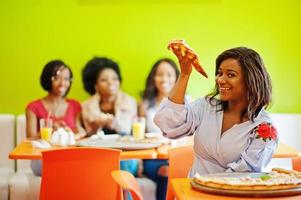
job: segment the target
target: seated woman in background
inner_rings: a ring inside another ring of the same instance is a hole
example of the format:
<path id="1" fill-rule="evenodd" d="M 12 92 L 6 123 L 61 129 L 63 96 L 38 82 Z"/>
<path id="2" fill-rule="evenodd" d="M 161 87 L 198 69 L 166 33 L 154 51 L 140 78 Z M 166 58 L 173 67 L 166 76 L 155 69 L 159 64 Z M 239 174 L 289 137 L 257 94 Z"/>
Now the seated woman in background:
<path id="1" fill-rule="evenodd" d="M 103 130 L 105 134 L 119 133 L 124 134 L 130 134 L 131 130 L 131 126 L 133 121 L 137 115 L 137 104 L 135 99 L 120 90 L 121 79 L 122 80 L 118 64 L 110 59 L 102 57 L 95 57 L 87 63 L 83 70 L 82 75 L 85 90 L 92 96 L 87 100 L 82 103 L 83 113 L 82 111 L 84 125 L 88 134 L 94 134 L 99 130 Z"/>
<path id="2" fill-rule="evenodd" d="M 131 132 L 132 121 L 137 117 L 137 104 L 135 99 L 120 90 L 121 79 L 122 80 L 118 64 L 112 60 L 104 57 L 95 57 L 87 63 L 82 72 L 82 76 L 85 90 L 92 95 L 90 98 L 82 103 L 82 113 L 84 125 L 88 134 L 90 135 L 102 130 L 106 134 L 112 134 L 117 133 L 125 135 L 129 135 Z M 141 174 L 138 170 L 138 160 L 127 160 L 121 162 L 121 168 L 125 170 L 129 171 L 135 175 Z"/>
<path id="3" fill-rule="evenodd" d="M 170 91 L 174 85 L 179 74 L 176 63 L 171 60 L 172 59 L 164 58 L 157 61 L 153 66 L 147 78 L 146 83 L 146 87 L 142 94 L 142 101 L 139 105 L 138 113 L 140 117 L 146 117 L 146 132 L 152 132 L 161 133 L 161 129 L 154 124 L 153 119 L 160 103 L 163 98 L 167 97 Z M 143 160 L 144 168 L 144 174 L 148 177 L 155 181 L 157 185 L 157 189 L 156 194 L 157 200 L 165 199 L 167 187 L 168 165 L 167 160 Z"/>
<path id="4" fill-rule="evenodd" d="M 46 96 L 40 99 L 38 99 L 28 104 L 26 108 L 26 133 L 28 138 L 40 138 L 39 127 L 40 119 L 44 119 L 49 118 L 53 120 L 53 127 L 55 131 L 58 127 L 62 127 L 68 130 L 72 130 L 73 132 L 78 134 L 78 137 L 82 137 L 85 136 L 85 131 L 81 125 L 80 117 L 81 115 L 81 108 L 80 103 L 76 101 L 71 99 L 67 99 L 66 96 L 71 88 L 72 78 L 72 71 L 63 61 L 59 60 L 54 60 L 46 64 L 44 68 L 40 77 L 40 83 L 44 90 L 48 92 Z M 33 172 L 37 175 L 41 175 L 41 161 L 33 161 L 31 165 Z"/>

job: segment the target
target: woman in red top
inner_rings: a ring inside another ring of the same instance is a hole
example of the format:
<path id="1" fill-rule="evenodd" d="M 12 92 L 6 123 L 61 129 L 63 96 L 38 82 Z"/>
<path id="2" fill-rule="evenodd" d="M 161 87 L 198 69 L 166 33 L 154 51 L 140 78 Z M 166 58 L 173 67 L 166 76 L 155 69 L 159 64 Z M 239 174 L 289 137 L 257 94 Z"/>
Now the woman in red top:
<path id="1" fill-rule="evenodd" d="M 28 138 L 40 138 L 39 123 L 40 119 L 44 118 L 45 119 L 49 117 L 53 120 L 53 127 L 55 131 L 58 127 L 62 127 L 68 130 L 72 130 L 76 135 L 77 138 L 84 137 L 86 134 L 81 124 L 80 118 L 81 114 L 81 108 L 80 103 L 74 100 L 65 98 L 71 88 L 72 78 L 72 72 L 70 68 L 63 62 L 59 60 L 54 60 L 46 64 L 41 75 L 40 80 L 41 86 L 49 93 L 44 97 L 34 101 L 28 104 L 26 110 L 26 133 Z M 41 175 L 41 164 L 42 164 L 40 160 L 36 160 L 31 162 L 31 167 L 35 175 Z"/>
<path id="2" fill-rule="evenodd" d="M 33 138 L 40 137 L 39 132 L 39 122 L 41 118 L 46 118 L 50 117 L 53 121 L 53 126 L 54 130 L 60 127 L 70 130 L 70 129 L 75 133 L 80 133 L 79 137 L 80 136 L 84 136 L 85 132 L 81 124 L 80 117 L 81 108 L 80 103 L 74 100 L 65 98 L 71 88 L 72 78 L 72 71 L 66 64 L 59 60 L 54 60 L 46 64 L 41 75 L 40 80 L 41 86 L 49 93 L 44 97 L 34 101 L 28 104 L 26 110 L 26 129 L 27 137 Z"/>

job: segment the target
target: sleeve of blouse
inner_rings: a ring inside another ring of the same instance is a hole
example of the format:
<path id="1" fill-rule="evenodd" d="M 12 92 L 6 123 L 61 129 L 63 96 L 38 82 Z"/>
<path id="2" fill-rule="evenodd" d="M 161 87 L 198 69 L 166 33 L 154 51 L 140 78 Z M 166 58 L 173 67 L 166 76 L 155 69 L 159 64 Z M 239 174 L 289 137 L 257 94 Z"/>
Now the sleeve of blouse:
<path id="1" fill-rule="evenodd" d="M 160 105 L 158 110 L 155 115 L 154 119 L 154 123 L 158 126 L 166 137 L 174 139 L 187 135 L 192 135 L 201 121 L 201 117 L 203 116 L 204 108 L 202 110 L 205 99 L 199 99 L 189 104 L 186 101 L 185 104 L 177 104 L 165 98 Z"/>
<path id="2" fill-rule="evenodd" d="M 35 114 L 36 116 L 40 114 L 38 113 L 41 113 L 42 110 L 40 108 L 39 110 L 39 106 L 37 102 L 37 101 L 32 101 L 34 102 L 30 102 L 26 107 L 26 110 L 29 110 Z"/>
<path id="3" fill-rule="evenodd" d="M 29 110 L 33 112 L 34 113 L 36 113 L 36 107 L 34 103 L 35 102 L 33 102 L 29 103 L 26 107 L 26 110 Z"/>
<path id="4" fill-rule="evenodd" d="M 73 102 L 72 100 L 74 108 L 76 113 L 82 112 L 81 111 L 81 106 L 79 102 L 74 100 Z"/>
<path id="5" fill-rule="evenodd" d="M 244 171 L 261 172 L 263 168 L 267 166 L 267 165 L 271 160 L 275 150 L 276 150 L 278 141 L 277 132 L 275 128 L 269 123 L 262 123 L 253 130 L 250 137 L 249 141 L 249 145 L 247 149 L 243 152 L 238 160 L 234 162 L 228 164 L 226 172 L 231 172 L 235 171 L 240 172 Z"/>

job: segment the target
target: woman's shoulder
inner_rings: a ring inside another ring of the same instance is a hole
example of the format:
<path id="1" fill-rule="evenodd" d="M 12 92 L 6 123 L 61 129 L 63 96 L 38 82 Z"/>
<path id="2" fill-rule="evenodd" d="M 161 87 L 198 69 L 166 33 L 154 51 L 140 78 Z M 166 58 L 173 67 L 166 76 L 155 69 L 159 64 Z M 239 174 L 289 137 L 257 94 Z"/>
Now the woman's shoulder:
<path id="1" fill-rule="evenodd" d="M 269 113 L 263 108 L 262 108 L 260 112 L 259 112 L 257 116 L 254 120 L 255 122 L 257 121 L 261 123 L 267 123 L 272 124 L 272 119 Z"/>
<path id="2" fill-rule="evenodd" d="M 95 94 L 91 96 L 82 102 L 82 106 L 85 107 L 89 107 L 89 106 L 94 104 L 98 104 L 98 101 L 99 103 L 100 98 L 98 94 Z"/>
<path id="3" fill-rule="evenodd" d="M 29 111 L 33 112 L 36 115 L 42 116 L 45 115 L 47 116 L 47 111 L 42 101 L 42 99 L 37 99 L 35 100 L 30 102 L 26 107 L 26 112 Z"/>
<path id="4" fill-rule="evenodd" d="M 256 136 L 257 139 L 261 137 L 265 140 L 266 135 L 268 138 L 277 140 L 277 131 L 275 127 L 272 122 L 272 120 L 268 112 L 267 112 L 262 108 L 260 112 L 258 114 L 254 119 L 253 121 L 251 120 L 248 121 L 248 123 L 245 123 L 247 129 L 252 131 L 251 132 L 250 137 Z"/>
<path id="5" fill-rule="evenodd" d="M 66 100 L 68 104 L 69 105 L 74 108 L 80 109 L 81 107 L 81 106 L 80 102 L 74 99 L 68 99 L 70 98 L 66 99 Z"/>
<path id="6" fill-rule="evenodd" d="M 142 105 L 146 108 L 150 107 L 154 107 L 155 105 L 155 100 L 145 99 L 141 99 L 143 100 L 139 103 Z"/>
<path id="7" fill-rule="evenodd" d="M 43 106 L 42 103 L 42 99 L 37 99 L 35 100 L 34 100 L 28 103 L 26 107 L 28 109 L 35 109 Z"/>
<path id="8" fill-rule="evenodd" d="M 118 97 L 119 97 L 121 101 L 125 101 L 137 104 L 137 103 L 136 99 L 132 96 L 122 91 L 120 91 L 118 95 Z"/>
<path id="9" fill-rule="evenodd" d="M 77 100 L 68 98 L 68 99 L 65 100 L 70 104 L 76 105 L 80 105 L 80 102 Z"/>
<path id="10" fill-rule="evenodd" d="M 253 133 L 257 140 L 258 139 L 262 139 L 264 143 L 268 143 L 267 142 L 272 140 L 276 142 L 278 142 L 278 133 L 276 128 L 273 124 L 272 122 L 268 117 L 268 115 L 267 115 L 263 117 L 266 117 L 260 121 L 257 122 L 257 124 L 253 130 L 254 130 Z"/>

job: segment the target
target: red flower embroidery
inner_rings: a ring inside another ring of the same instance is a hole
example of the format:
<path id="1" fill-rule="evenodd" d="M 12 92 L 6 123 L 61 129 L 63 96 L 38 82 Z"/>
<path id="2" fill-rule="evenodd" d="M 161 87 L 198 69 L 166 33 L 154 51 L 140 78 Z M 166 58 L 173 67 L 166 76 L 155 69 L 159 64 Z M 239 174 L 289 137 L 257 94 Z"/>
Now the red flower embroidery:
<path id="1" fill-rule="evenodd" d="M 268 140 L 272 140 L 270 139 L 276 140 L 277 136 L 277 130 L 269 123 L 262 123 L 264 124 L 260 124 L 257 128 L 257 134 L 256 138 L 261 138 L 266 142 Z"/>

